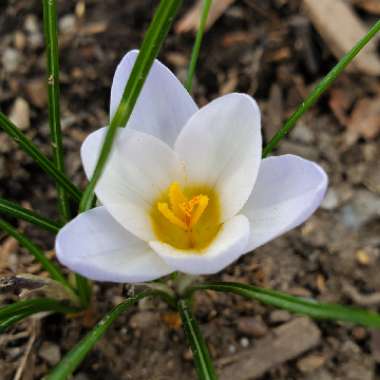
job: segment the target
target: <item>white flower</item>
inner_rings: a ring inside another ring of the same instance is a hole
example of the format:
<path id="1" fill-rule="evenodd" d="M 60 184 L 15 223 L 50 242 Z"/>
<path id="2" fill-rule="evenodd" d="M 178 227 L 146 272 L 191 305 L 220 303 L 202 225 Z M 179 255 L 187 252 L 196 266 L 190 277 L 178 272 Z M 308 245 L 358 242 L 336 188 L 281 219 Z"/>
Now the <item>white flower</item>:
<path id="1" fill-rule="evenodd" d="M 258 247 L 304 222 L 318 207 L 324 195 L 328 181 L 325 172 L 316 164 L 293 155 L 266 158 L 261 160 L 262 146 L 260 113 L 256 102 L 247 95 L 235 93 L 221 97 L 199 109 L 175 76 L 161 62 L 155 61 L 126 128 L 120 128 L 110 157 L 103 174 L 96 187 L 96 195 L 103 205 L 81 214 L 61 229 L 56 240 L 57 258 L 72 270 L 94 280 L 132 283 L 152 280 L 176 271 L 192 274 L 208 274 L 218 272 L 244 254 Z M 125 56 L 117 68 L 112 84 L 110 113 L 113 117 L 138 52 L 132 51 Z M 82 146 L 81 155 L 86 175 L 91 178 L 106 130 L 102 128 L 88 136 Z"/>

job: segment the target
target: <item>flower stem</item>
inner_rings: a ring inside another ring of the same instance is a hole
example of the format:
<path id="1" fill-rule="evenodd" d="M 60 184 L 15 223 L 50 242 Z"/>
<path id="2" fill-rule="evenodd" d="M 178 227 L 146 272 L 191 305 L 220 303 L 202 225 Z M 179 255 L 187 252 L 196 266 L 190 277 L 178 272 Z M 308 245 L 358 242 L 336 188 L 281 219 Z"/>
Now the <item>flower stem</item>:
<path id="1" fill-rule="evenodd" d="M 192 51 L 188 72 L 187 78 L 185 86 L 190 94 L 191 93 L 193 80 L 194 75 L 198 59 L 202 41 L 205 30 L 206 25 L 209 12 L 212 2 L 212 0 L 204 0 L 198 29 Z"/>
<path id="2" fill-rule="evenodd" d="M 286 122 L 282 128 L 278 131 L 265 147 L 263 151 L 263 157 L 266 157 L 289 132 L 303 115 L 307 111 L 316 103 L 319 98 L 332 84 L 354 58 L 376 34 L 380 29 L 380 20 L 378 20 L 370 29 L 366 35 L 361 39 L 357 43 L 333 68 L 319 83 Z"/>
<path id="3" fill-rule="evenodd" d="M 47 65 L 48 105 L 49 123 L 51 135 L 53 156 L 53 160 L 55 165 L 60 172 L 65 173 L 63 149 L 61 129 L 60 118 L 60 100 L 59 77 L 59 57 L 57 23 L 57 17 L 56 0 L 43 0 L 43 11 L 44 29 L 46 44 Z M 68 196 L 64 187 L 57 183 L 58 203 L 62 222 L 67 222 L 70 218 L 70 208 Z"/>

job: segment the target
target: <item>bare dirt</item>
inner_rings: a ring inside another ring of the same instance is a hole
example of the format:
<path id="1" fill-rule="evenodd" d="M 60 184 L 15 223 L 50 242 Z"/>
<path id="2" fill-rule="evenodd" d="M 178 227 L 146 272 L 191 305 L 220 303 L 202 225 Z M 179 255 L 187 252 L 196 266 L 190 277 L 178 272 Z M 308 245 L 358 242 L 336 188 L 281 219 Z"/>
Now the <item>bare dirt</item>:
<path id="1" fill-rule="evenodd" d="M 380 304 L 380 169 L 380 122 L 379 118 L 380 78 L 360 71 L 344 74 L 280 145 L 276 154 L 293 153 L 320 163 L 329 174 L 330 184 L 326 199 L 314 216 L 299 228 L 247 255 L 214 278 L 255 284 L 325 301 L 351 304 L 377 310 Z M 194 97 L 200 106 L 221 94 L 235 91 L 250 93 L 257 99 L 263 112 L 263 128 L 266 141 L 273 135 L 313 86 L 336 62 L 333 49 L 318 33 L 302 9 L 300 0 L 235 1 L 215 22 L 205 36 L 194 86 Z M 297 380 L 365 380 L 380 379 L 380 334 L 363 328 L 337 323 L 315 322 L 230 295 L 210 292 L 196 295 L 196 314 L 222 379 Z M 110 86 L 115 67 L 125 52 L 138 46 L 157 2 L 145 0 L 115 1 L 88 0 L 83 13 L 82 1 L 60 1 L 62 123 L 68 175 L 83 189 L 85 182 L 79 158 L 80 145 L 87 134 L 107 123 Z M 192 359 L 176 315 L 162 302 L 147 300 L 119 319 L 74 374 L 74 380 L 153 379 L 196 379 Z M 48 156 L 50 152 L 45 89 L 45 63 L 40 1 L 25 0 L 0 2 L 0 107 L 3 112 L 14 117 L 21 128 Z M 0 379 L 41 379 L 89 328 L 83 319 L 52 315 L 45 318 L 24 321 L 0 337 Z M 20 203 L 52 218 L 57 218 L 55 184 L 0 131 L 0 196 Z M 40 265 L 10 238 L 0 233 L 0 274 L 7 275 L 22 273 L 42 274 Z M 184 79 L 194 35 L 171 32 L 159 58 L 170 66 L 180 79 Z M 95 288 L 94 322 L 126 294 L 124 286 L 98 283 Z M 367 26 L 379 18 L 376 0 L 355 0 L 354 14 Z M 23 222 L 18 222 L 19 229 L 49 252 L 53 248 L 54 237 Z M 15 294 L 0 295 L 1 304 L 17 299 Z M 186 1 L 179 17 L 184 16 L 193 4 Z"/>

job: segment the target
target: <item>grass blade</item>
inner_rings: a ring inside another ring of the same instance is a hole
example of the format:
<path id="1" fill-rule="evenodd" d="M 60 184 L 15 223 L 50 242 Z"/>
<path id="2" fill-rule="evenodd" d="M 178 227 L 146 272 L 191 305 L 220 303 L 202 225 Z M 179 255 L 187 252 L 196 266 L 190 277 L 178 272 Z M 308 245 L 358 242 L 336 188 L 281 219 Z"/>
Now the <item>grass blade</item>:
<path id="1" fill-rule="evenodd" d="M 0 198 L 0 212 L 25 221 L 29 222 L 50 232 L 57 233 L 61 226 L 57 222 L 53 221 L 41 216 L 34 212 L 24 208 L 13 202 Z"/>
<path id="2" fill-rule="evenodd" d="M 57 281 L 63 284 L 66 288 L 71 290 L 71 287 L 63 274 L 58 266 L 47 258 L 42 250 L 24 235 L 15 228 L 0 218 L 0 228 L 13 237 L 34 256 L 36 260 L 40 262 L 46 271 L 48 271 L 52 278 Z"/>
<path id="3" fill-rule="evenodd" d="M 198 326 L 192 314 L 190 302 L 188 299 L 181 299 L 178 303 L 178 308 L 182 321 L 185 332 L 193 354 L 195 366 L 196 368 L 199 380 L 216 380 L 217 376 L 206 344 Z"/>
<path id="4" fill-rule="evenodd" d="M 320 303 L 314 300 L 296 297 L 277 291 L 262 288 L 250 285 L 230 282 L 216 282 L 196 285 L 189 289 L 189 293 L 199 290 L 214 290 L 220 292 L 228 292 L 240 295 L 247 298 L 256 300 L 266 304 L 290 311 L 291 312 L 308 316 L 312 318 L 319 319 L 348 322 L 374 328 L 380 328 L 380 315 L 376 313 L 352 307 L 333 304 Z"/>
<path id="5" fill-rule="evenodd" d="M 51 135 L 53 155 L 53 161 L 56 167 L 61 173 L 65 173 L 61 130 L 60 117 L 60 100 L 59 77 L 59 58 L 58 39 L 57 16 L 56 0 L 43 0 L 43 11 L 44 31 L 46 44 L 47 66 L 48 104 L 49 124 Z M 63 222 L 67 222 L 70 218 L 70 208 L 65 188 L 57 182 L 58 201 L 61 218 Z"/>
<path id="6" fill-rule="evenodd" d="M 332 84 L 348 65 L 355 57 L 377 33 L 380 29 L 380 20 L 378 20 L 370 29 L 366 35 L 343 57 L 312 91 L 308 96 L 286 122 L 282 128 L 278 131 L 265 147 L 263 151 L 263 157 L 266 157 L 290 131 L 295 126 L 297 122 L 303 115 L 307 111 L 315 104 L 320 97 Z"/>
<path id="7" fill-rule="evenodd" d="M 63 173 L 59 171 L 53 163 L 30 141 L 1 111 L 0 114 L 0 128 L 18 144 L 20 148 L 34 160 L 41 168 L 44 171 L 53 179 L 62 186 L 71 197 L 76 201 L 80 201 L 81 197 L 81 192 Z"/>
<path id="8" fill-rule="evenodd" d="M 154 61 L 157 56 L 177 12 L 182 0 L 161 0 L 150 25 L 144 37 L 141 48 L 124 91 L 121 101 L 116 112 L 107 129 L 107 133 L 92 177 L 83 195 L 80 206 L 80 212 L 86 211 L 92 207 L 94 196 L 94 190 L 102 172 L 112 148 L 113 142 L 117 132 L 117 128 L 125 126 L 128 121 L 146 78 Z"/>
<path id="9" fill-rule="evenodd" d="M 193 48 L 189 66 L 187 78 L 185 86 L 191 94 L 193 79 L 194 75 L 200 50 L 209 12 L 213 0 L 203 0 L 203 4 L 200 21 Z"/>
<path id="10" fill-rule="evenodd" d="M 10 305 L 0 308 L 0 334 L 4 333 L 8 328 L 20 321 L 30 316 L 40 312 L 44 312 L 49 311 L 57 313 L 74 313 L 79 311 L 79 309 L 66 305 L 55 300 L 49 299 L 33 299 L 31 300 L 20 301 Z"/>
<path id="11" fill-rule="evenodd" d="M 19 301 L 12 304 L 0 307 L 0 321 L 2 322 L 7 319 L 16 315 L 20 315 L 25 313 L 29 313 L 29 315 L 44 311 L 51 311 L 61 313 L 74 313 L 80 311 L 79 309 L 65 304 L 56 300 L 45 298 L 34 298 L 36 299 L 25 300 Z"/>
<path id="12" fill-rule="evenodd" d="M 128 299 L 114 308 L 102 318 L 92 330 L 70 351 L 50 374 L 43 379 L 45 380 L 66 380 L 79 365 L 85 357 L 93 348 L 115 320 L 130 307 L 141 299 L 154 294 L 148 291 L 149 292 L 142 292 Z"/>

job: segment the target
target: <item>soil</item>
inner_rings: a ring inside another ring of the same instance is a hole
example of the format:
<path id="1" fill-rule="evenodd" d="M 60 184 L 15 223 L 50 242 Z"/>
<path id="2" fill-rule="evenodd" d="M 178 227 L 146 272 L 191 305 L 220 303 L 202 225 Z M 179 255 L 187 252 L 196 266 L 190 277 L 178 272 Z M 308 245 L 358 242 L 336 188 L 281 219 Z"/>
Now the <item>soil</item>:
<path id="1" fill-rule="evenodd" d="M 307 113 L 288 137 L 281 142 L 275 154 L 292 153 L 317 161 L 328 173 L 330 182 L 327 196 L 321 208 L 302 226 L 247 255 L 213 278 L 255 284 L 323 301 L 350 304 L 377 310 L 380 304 L 380 178 L 379 174 L 380 144 L 380 121 L 373 123 L 370 135 L 356 130 L 356 121 L 367 117 L 367 108 L 359 103 L 365 98 L 368 103 L 380 97 L 380 77 L 348 72 L 342 75 L 312 110 Z M 234 91 L 249 93 L 257 99 L 263 112 L 263 133 L 267 141 L 319 80 L 336 62 L 328 44 L 321 38 L 303 11 L 299 0 L 235 1 L 212 26 L 205 36 L 194 85 L 194 97 L 200 106 L 220 95 Z M 221 378 L 237 379 L 284 380 L 380 379 L 380 333 L 347 324 L 304 321 L 295 316 L 232 295 L 208 292 L 196 294 L 195 311 Z M 127 2 L 91 0 L 85 2 L 68 0 L 59 2 L 61 85 L 62 98 L 61 105 L 67 174 L 82 189 L 86 184 L 79 157 L 80 144 L 88 134 L 107 123 L 110 86 L 116 65 L 126 51 L 138 47 L 157 1 L 131 0 Z M 129 379 L 196 379 L 192 358 L 176 315 L 162 301 L 146 300 L 117 320 L 73 375 L 74 380 Z M 36 0 L 5 0 L 0 3 L 0 108 L 9 115 L 22 98 L 22 130 L 49 156 L 50 150 L 46 100 L 44 89 L 45 67 L 41 2 Z M 126 295 L 129 290 L 121 285 L 96 283 L 94 287 L 95 300 L 92 320 L 56 315 L 30 319 L 15 326 L 0 337 L 0 379 L 41 379 L 88 330 L 89 326 Z M 0 132 L 0 196 L 12 200 L 52 218 L 57 218 L 56 193 L 52 182 L 4 133 Z M 39 264 L 12 239 L 0 233 L 0 273 L 5 276 L 20 273 L 44 275 Z M 159 58 L 174 70 L 180 79 L 184 79 L 194 37 L 191 33 L 179 34 L 171 31 Z M 54 237 L 24 222 L 18 222 L 18 228 L 52 255 Z M 354 9 L 356 13 L 368 26 L 379 16 L 363 6 Z M 17 299 L 17 295 L 1 294 L 0 301 L 5 304 Z M 186 1 L 180 12 L 179 18 L 186 14 L 194 2 Z M 266 363 L 262 370 L 255 372 L 255 366 Z M 283 343 L 289 341 L 289 353 Z"/>

